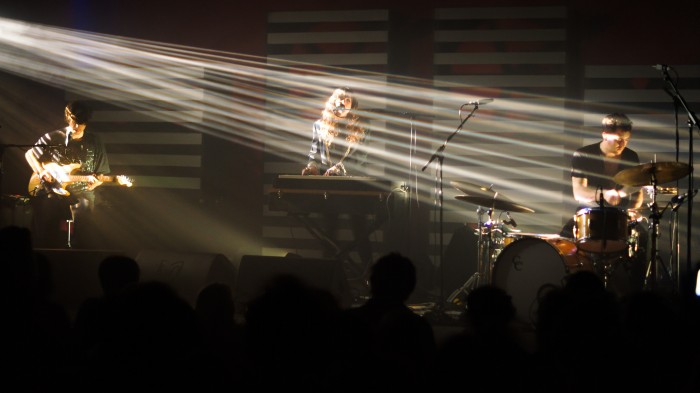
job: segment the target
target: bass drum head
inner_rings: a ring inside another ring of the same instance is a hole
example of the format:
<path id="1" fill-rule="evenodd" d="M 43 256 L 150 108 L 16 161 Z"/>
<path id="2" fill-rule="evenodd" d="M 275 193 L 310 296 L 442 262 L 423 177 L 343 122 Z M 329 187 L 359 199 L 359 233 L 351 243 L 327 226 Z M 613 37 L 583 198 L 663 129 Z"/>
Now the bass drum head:
<path id="1" fill-rule="evenodd" d="M 534 324 L 536 317 L 536 312 L 538 301 L 538 294 L 545 285 L 561 287 L 567 273 L 563 257 L 557 249 L 545 240 L 534 238 L 522 238 L 505 247 L 497 258 L 493 270 L 493 285 L 506 291 L 511 297 L 516 310 L 516 317 L 521 323 Z"/>

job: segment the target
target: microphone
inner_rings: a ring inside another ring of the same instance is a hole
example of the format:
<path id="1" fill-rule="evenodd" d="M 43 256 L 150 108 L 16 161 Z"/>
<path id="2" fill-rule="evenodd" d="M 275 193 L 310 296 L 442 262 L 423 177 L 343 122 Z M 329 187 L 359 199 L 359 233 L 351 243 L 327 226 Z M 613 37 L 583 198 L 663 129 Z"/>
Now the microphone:
<path id="1" fill-rule="evenodd" d="M 676 204 L 680 204 L 692 194 L 692 197 L 696 195 L 698 191 L 698 189 L 696 189 L 692 191 L 692 193 L 687 192 L 681 195 L 677 195 L 672 197 L 671 199 L 671 203 Z"/>
<path id="2" fill-rule="evenodd" d="M 337 106 L 333 109 L 336 111 L 347 111 L 345 110 L 349 111 L 353 109 L 351 108 L 347 108 L 344 106 Z"/>
<path id="3" fill-rule="evenodd" d="M 494 101 L 494 99 L 492 98 L 485 98 L 483 99 L 472 101 L 467 102 L 465 105 L 483 105 Z"/>
<path id="4" fill-rule="evenodd" d="M 511 216 L 509 212 L 506 212 L 507 221 L 504 221 L 504 224 L 510 225 L 514 228 L 517 228 L 517 224 L 516 222 Z"/>
<path id="5" fill-rule="evenodd" d="M 69 146 L 68 145 L 70 139 L 70 135 L 73 131 L 74 130 L 70 127 L 69 126 L 66 132 L 65 146 Z"/>
<path id="6" fill-rule="evenodd" d="M 671 66 L 663 64 L 658 64 L 651 66 L 654 68 L 661 71 L 666 72 L 671 69 L 674 69 Z"/>

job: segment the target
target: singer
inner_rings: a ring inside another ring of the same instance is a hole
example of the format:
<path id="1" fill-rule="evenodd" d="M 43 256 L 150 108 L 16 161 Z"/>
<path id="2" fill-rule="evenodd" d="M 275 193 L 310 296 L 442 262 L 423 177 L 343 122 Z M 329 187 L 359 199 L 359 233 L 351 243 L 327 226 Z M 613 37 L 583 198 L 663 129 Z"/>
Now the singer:
<path id="1" fill-rule="evenodd" d="M 326 101 L 321 114 L 321 118 L 313 123 L 311 148 L 307 156 L 307 164 L 302 170 L 302 175 L 345 176 L 356 175 L 365 175 L 364 168 L 367 162 L 367 147 L 369 139 L 369 130 L 363 123 L 357 111 L 359 103 L 352 90 L 348 87 L 340 87 L 335 89 L 331 95 Z M 372 250 L 367 231 L 367 219 L 365 215 L 350 215 L 350 222 L 354 238 L 357 243 L 357 250 L 362 263 L 367 267 L 372 261 Z M 333 242 L 337 242 L 338 222 L 339 215 L 329 212 L 324 214 L 324 232 Z M 334 250 L 326 249 L 323 256 L 329 257 L 334 255 Z"/>
<path id="2" fill-rule="evenodd" d="M 320 119 L 313 123 L 313 133 L 311 146 L 306 167 L 302 171 L 302 175 L 316 175 L 335 176 L 353 174 L 366 164 L 367 154 L 365 149 L 361 148 L 368 138 L 369 133 L 363 125 L 357 111 L 359 104 L 351 89 L 347 87 L 340 87 L 335 89 L 331 96 L 327 99 Z"/>
<path id="3" fill-rule="evenodd" d="M 34 244 L 38 247 L 61 247 L 65 245 L 67 237 L 58 229 L 68 220 L 82 221 L 89 220 L 88 215 L 94 209 L 96 198 L 95 189 L 103 183 L 95 175 L 110 173 L 110 167 L 103 143 L 97 135 L 85 132 L 92 113 L 91 108 L 81 101 L 67 103 L 64 111 L 67 127 L 46 133 L 36 142 L 36 146 L 26 152 L 25 157 L 30 167 L 40 178 L 44 187 L 36 191 L 32 200 L 33 214 L 32 228 Z M 69 172 L 74 175 L 83 175 L 87 177 L 86 181 L 71 182 L 65 179 L 56 179 L 59 175 L 67 175 L 56 168 L 68 168 L 72 163 L 80 166 Z M 64 196 L 57 192 L 60 188 L 50 186 L 56 184 L 56 180 L 63 182 L 68 195 Z M 74 240 L 80 243 L 81 236 L 76 236 Z M 75 233 L 79 235 L 81 231 L 76 228 Z M 89 231 L 82 230 L 83 235 Z"/>

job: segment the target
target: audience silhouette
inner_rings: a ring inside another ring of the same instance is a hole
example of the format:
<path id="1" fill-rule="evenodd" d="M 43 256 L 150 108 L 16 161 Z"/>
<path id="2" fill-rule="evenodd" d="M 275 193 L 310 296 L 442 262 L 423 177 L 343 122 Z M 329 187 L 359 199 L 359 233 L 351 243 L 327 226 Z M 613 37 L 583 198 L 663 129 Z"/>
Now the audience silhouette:
<path id="1" fill-rule="evenodd" d="M 225 283 L 212 283 L 201 290 L 194 308 L 163 282 L 139 282 L 139 266 L 132 258 L 115 255 L 100 261 L 98 276 L 104 294 L 98 298 L 86 299 L 72 322 L 64 308 L 52 301 L 50 260 L 32 249 L 31 233 L 26 228 L 8 227 L 0 229 L 0 296 L 4 319 L 0 336 L 4 365 L 0 381 L 5 391 L 43 391 L 69 389 L 76 391 L 268 391 L 274 389 L 314 391 L 438 391 L 460 389 L 473 392 L 530 389 L 543 392 L 658 391 L 697 392 L 700 385 L 700 337 L 700 303 L 696 297 L 681 298 L 651 291 L 633 293 L 618 299 L 594 273 L 581 271 L 567 277 L 562 287 L 543 288 L 537 309 L 534 344 L 524 345 L 531 332 L 514 322 L 515 311 L 510 293 L 488 285 L 471 290 L 467 296 L 463 330 L 436 344 L 432 325 L 405 304 L 416 287 L 416 268 L 408 258 L 394 252 L 383 256 L 373 265 L 370 278 L 371 296 L 363 305 L 342 309 L 331 293 L 311 286 L 292 275 L 280 275 L 270 282 L 264 293 L 250 302 L 245 310 L 235 310 L 235 292 Z"/>
<path id="2" fill-rule="evenodd" d="M 416 269 L 411 260 L 397 253 L 391 253 L 379 258 L 372 267 L 370 278 L 371 298 L 362 306 L 347 311 L 348 325 L 352 330 L 348 335 L 356 335 L 355 355 L 347 358 L 352 359 L 361 355 L 366 356 L 366 361 L 359 364 L 365 365 L 366 379 L 373 379 L 378 390 L 396 390 L 426 388 L 429 382 L 428 373 L 435 354 L 435 342 L 432 327 L 427 321 L 412 311 L 405 303 L 415 288 L 416 282 Z"/>
<path id="3" fill-rule="evenodd" d="M 0 249 L 2 265 L 1 284 L 3 321 L 0 332 L 3 362 L 2 373 L 0 380 L 10 391 L 39 391 L 52 389 L 53 384 L 63 376 L 57 366 L 65 363 L 68 357 L 68 351 L 70 331 L 70 320 L 64 308 L 50 300 L 51 276 L 50 265 L 44 256 L 33 252 L 30 230 L 23 228 L 11 226 L 0 229 Z"/>
<path id="4" fill-rule="evenodd" d="M 537 335 L 537 364 L 540 374 L 538 378 L 539 388 L 548 391 L 559 389 L 567 391 L 603 391 L 620 388 L 619 368 L 607 369 L 603 367 L 606 362 L 614 362 L 619 367 L 619 360 L 621 340 L 619 328 L 619 305 L 614 295 L 605 288 L 600 277 L 591 272 L 581 271 L 569 276 L 563 288 L 550 290 L 542 299 L 538 310 L 536 331 Z M 586 365 L 585 369 L 573 372 L 572 365 Z"/>
<path id="5" fill-rule="evenodd" d="M 232 289 L 228 284 L 220 283 L 212 283 L 204 288 L 198 295 L 195 307 L 195 311 L 201 349 L 201 361 L 208 373 L 207 379 L 212 386 L 239 386 L 243 380 L 242 370 L 245 364 L 243 353 L 243 328 L 236 322 L 235 304 Z"/>
<path id="6" fill-rule="evenodd" d="M 469 391 L 479 392 L 516 390 L 528 385 L 530 376 L 531 356 L 524 348 L 514 326 L 516 312 L 511 298 L 504 290 L 491 286 L 482 286 L 471 291 L 468 295 L 466 303 L 466 326 L 463 332 L 449 339 L 441 345 L 436 363 L 434 379 L 438 382 L 442 389 L 448 389 L 461 381 L 467 385 Z"/>
<path id="7" fill-rule="evenodd" d="M 246 374 L 249 378 L 246 382 L 250 388 L 265 390 L 281 388 L 293 390 L 298 389 L 313 391 L 324 391 L 333 389 L 338 370 L 335 366 L 336 335 L 339 325 L 338 315 L 339 311 L 336 301 L 330 293 L 308 286 L 298 278 L 290 275 L 280 275 L 273 280 L 262 295 L 251 301 L 245 314 L 246 324 Z"/>
<path id="8" fill-rule="evenodd" d="M 123 290 L 131 285 L 138 283 L 140 275 L 140 270 L 136 261 L 130 257 L 118 255 L 108 257 L 101 261 L 98 270 L 98 277 L 103 293 L 102 297 L 87 299 L 80 305 L 73 324 L 73 342 L 72 355 L 77 362 L 86 362 L 90 360 L 91 354 L 102 341 L 104 339 L 103 334 L 106 330 L 115 297 Z"/>

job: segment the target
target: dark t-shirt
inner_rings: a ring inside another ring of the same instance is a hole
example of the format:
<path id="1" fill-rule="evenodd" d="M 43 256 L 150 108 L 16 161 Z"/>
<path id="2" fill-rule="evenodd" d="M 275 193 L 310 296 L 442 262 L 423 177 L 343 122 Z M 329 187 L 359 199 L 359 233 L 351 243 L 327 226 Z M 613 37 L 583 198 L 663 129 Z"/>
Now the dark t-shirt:
<path id="1" fill-rule="evenodd" d="M 69 139 L 66 135 L 67 126 L 66 128 L 50 132 L 41 137 L 36 145 L 48 145 L 52 147 L 45 147 L 37 146 L 33 148 L 33 153 L 38 160 L 43 163 L 52 162 L 64 165 L 75 163 L 79 163 L 80 167 L 71 174 L 78 175 L 107 174 L 111 171 L 104 146 L 98 135 L 86 132 L 80 140 Z M 76 182 L 69 185 L 67 188 L 72 194 L 76 193 L 87 192 L 87 182 Z"/>
<path id="2" fill-rule="evenodd" d="M 618 167 L 614 169 L 614 173 L 606 173 L 605 162 L 605 157 L 603 153 L 600 149 L 600 142 L 579 148 L 573 155 L 571 175 L 573 177 L 583 178 L 588 180 L 588 186 L 605 189 L 622 189 L 623 185 L 616 183 L 613 178 L 618 173 L 623 170 L 639 165 L 639 159 L 637 153 L 629 148 L 625 148 L 620 155 Z M 625 207 L 629 205 L 629 196 L 620 203 L 619 207 Z"/>

